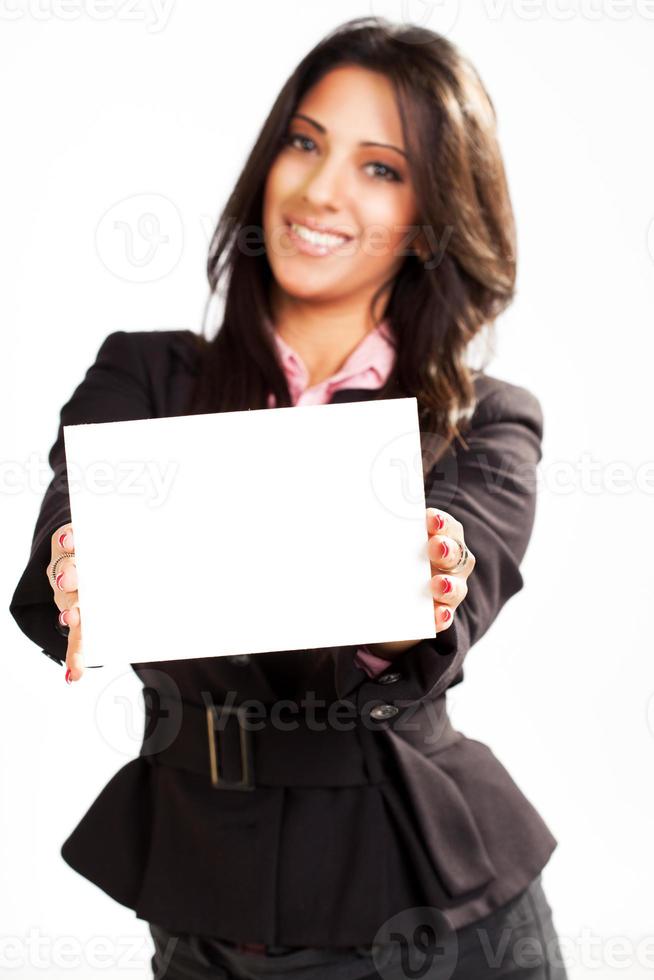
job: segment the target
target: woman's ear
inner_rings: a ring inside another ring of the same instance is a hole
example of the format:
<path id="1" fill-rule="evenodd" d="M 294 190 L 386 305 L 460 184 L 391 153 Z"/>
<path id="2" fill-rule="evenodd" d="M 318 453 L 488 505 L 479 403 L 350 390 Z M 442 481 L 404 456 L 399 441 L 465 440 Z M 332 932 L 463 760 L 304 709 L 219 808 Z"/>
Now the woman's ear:
<path id="1" fill-rule="evenodd" d="M 412 246 L 414 252 L 419 259 L 423 262 L 427 260 L 430 256 L 430 250 L 425 240 L 423 231 L 421 229 Z"/>

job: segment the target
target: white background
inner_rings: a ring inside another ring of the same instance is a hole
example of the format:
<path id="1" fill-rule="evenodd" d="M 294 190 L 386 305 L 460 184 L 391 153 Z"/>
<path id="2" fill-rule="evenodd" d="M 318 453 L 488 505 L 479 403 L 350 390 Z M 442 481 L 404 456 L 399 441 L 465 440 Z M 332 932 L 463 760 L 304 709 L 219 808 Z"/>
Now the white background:
<path id="1" fill-rule="evenodd" d="M 523 568 L 525 585 L 466 659 L 466 680 L 449 695 L 454 726 L 490 745 L 560 841 L 542 877 L 573 978 L 645 977 L 654 960 L 654 923 L 652 919 L 654 714 L 651 628 L 653 451 L 651 416 L 654 172 L 652 119 L 654 3 L 482 3 L 320 2 L 177 3 L 93 6 L 89 1 L 0 0 L 1 264 L 0 318 L 6 348 L 2 361 L 3 459 L 26 470 L 19 493 L 2 483 L 3 587 L 6 609 L 24 563 L 45 483 L 28 484 L 27 458 L 45 459 L 55 437 L 59 408 L 70 397 L 107 334 L 115 330 L 200 328 L 207 291 L 204 263 L 212 227 L 281 85 L 301 57 L 324 33 L 346 19 L 371 12 L 419 22 L 448 34 L 474 61 L 495 103 L 519 234 L 518 299 L 498 323 L 497 355 L 488 372 L 529 387 L 542 401 L 546 425 L 537 521 Z M 2 622 L 4 683 L 0 687 L 2 719 L 1 904 L 2 944 L 15 937 L 16 978 L 39 976 L 48 961 L 51 976 L 149 976 L 147 924 L 67 867 L 58 847 L 114 772 L 139 750 L 137 679 L 90 671 L 82 684 L 65 686 L 64 671 L 42 655 L 5 612 Z M 136 219 L 153 205 L 167 242 L 154 241 Z M 108 937 L 104 969 L 88 964 L 97 937 Z M 117 719 L 114 698 L 128 695 L 134 705 Z M 58 937 L 72 938 L 67 958 L 56 947 Z M 26 938 L 41 939 L 42 961 Z M 116 541 L 116 561 L 129 542 Z"/>

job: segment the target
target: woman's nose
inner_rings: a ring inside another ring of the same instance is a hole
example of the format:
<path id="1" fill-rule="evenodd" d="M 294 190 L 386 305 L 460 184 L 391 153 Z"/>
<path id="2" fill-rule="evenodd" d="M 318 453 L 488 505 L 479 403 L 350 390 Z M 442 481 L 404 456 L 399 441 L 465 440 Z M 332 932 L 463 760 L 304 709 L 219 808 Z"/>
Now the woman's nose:
<path id="1" fill-rule="evenodd" d="M 337 161 L 328 159 L 318 163 L 307 178 L 303 191 L 304 198 L 308 203 L 317 208 L 331 208 L 336 212 L 342 212 L 346 193 L 346 179 L 343 171 L 343 167 L 338 165 Z"/>

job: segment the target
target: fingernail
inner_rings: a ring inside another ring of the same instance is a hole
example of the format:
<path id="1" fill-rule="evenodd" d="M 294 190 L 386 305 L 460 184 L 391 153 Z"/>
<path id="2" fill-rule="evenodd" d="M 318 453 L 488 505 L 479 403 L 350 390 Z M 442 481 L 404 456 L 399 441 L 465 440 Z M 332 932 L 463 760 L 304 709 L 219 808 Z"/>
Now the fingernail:
<path id="1" fill-rule="evenodd" d="M 69 667 L 66 672 L 66 674 L 65 679 L 68 684 L 72 683 L 72 680 L 70 679 L 71 671 Z"/>
<path id="2" fill-rule="evenodd" d="M 449 548 L 446 542 L 442 540 L 441 545 L 441 557 L 445 557 L 447 556 L 449 552 Z"/>
<path id="3" fill-rule="evenodd" d="M 62 532 L 59 537 L 58 540 L 59 545 L 62 549 L 66 546 L 64 544 L 67 533 L 67 532 Z"/>
<path id="4" fill-rule="evenodd" d="M 62 610 L 59 615 L 59 619 L 60 625 L 64 626 L 68 626 L 67 620 L 67 616 L 68 610 Z"/>
<path id="5" fill-rule="evenodd" d="M 436 530 L 441 530 L 444 525 L 444 520 L 439 514 L 435 514 L 435 522 Z"/>
<path id="6" fill-rule="evenodd" d="M 442 620 L 446 622 L 450 620 L 451 616 L 451 613 L 449 609 L 444 609 L 442 612 Z"/>
<path id="7" fill-rule="evenodd" d="M 58 588 L 62 591 L 64 591 L 63 586 L 60 584 L 62 579 L 65 574 L 65 572 L 60 572 L 56 577 L 56 584 Z"/>
<path id="8" fill-rule="evenodd" d="M 448 593 L 452 591 L 452 582 L 449 578 L 445 578 L 441 580 L 441 589 L 442 593 Z"/>

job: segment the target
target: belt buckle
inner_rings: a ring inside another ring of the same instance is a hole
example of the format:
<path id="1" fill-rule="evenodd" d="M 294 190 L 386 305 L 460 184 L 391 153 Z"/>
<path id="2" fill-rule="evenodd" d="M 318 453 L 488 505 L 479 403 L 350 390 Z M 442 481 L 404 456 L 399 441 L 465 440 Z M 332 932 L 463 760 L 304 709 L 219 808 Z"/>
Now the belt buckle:
<path id="1" fill-rule="evenodd" d="M 210 769 L 212 787 L 217 788 L 240 790 L 255 790 L 255 785 L 252 780 L 253 772 L 253 764 L 251 746 L 250 732 L 244 728 L 242 723 L 246 709 L 240 705 L 206 705 L 206 713 L 208 732 Z M 216 731 L 214 722 L 217 708 L 219 708 L 221 713 L 236 714 L 239 726 L 241 776 L 240 780 L 226 780 L 218 771 L 218 762 L 216 748 Z"/>

